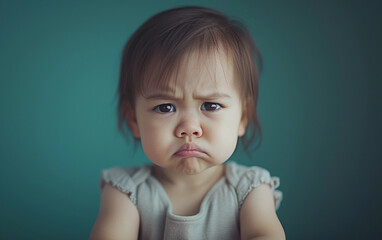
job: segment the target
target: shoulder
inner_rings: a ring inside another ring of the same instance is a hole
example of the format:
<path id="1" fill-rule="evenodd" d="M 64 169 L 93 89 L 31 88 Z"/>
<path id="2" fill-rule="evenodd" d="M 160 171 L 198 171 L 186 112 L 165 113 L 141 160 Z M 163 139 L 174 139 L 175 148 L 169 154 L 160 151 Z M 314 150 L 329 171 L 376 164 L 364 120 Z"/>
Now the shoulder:
<path id="1" fill-rule="evenodd" d="M 282 200 L 282 192 L 276 189 L 280 186 L 280 181 L 278 177 L 272 176 L 269 171 L 263 168 L 256 166 L 252 166 L 248 167 L 246 166 L 240 165 L 234 162 L 227 163 L 226 176 L 231 185 L 235 188 L 240 209 L 248 195 L 255 189 L 261 185 L 268 185 L 273 197 L 272 203 L 274 203 L 275 208 L 278 209 Z"/>
<path id="2" fill-rule="evenodd" d="M 137 239 L 139 227 L 139 213 L 136 204 L 136 190 L 140 183 L 146 179 L 150 173 L 148 166 L 143 166 L 141 167 L 123 168 L 119 167 L 115 167 L 103 170 L 102 173 L 100 185 L 101 191 L 101 202 L 98 216 L 91 233 L 90 239 L 119 239 L 128 236 L 133 237 L 127 239 Z"/>
<path id="3" fill-rule="evenodd" d="M 251 239 L 255 237 L 267 237 L 273 239 L 285 239 L 285 235 L 284 231 L 275 211 L 275 207 L 273 201 L 273 193 L 271 187 L 267 184 L 262 183 L 251 191 L 246 198 L 242 206 L 240 213 L 240 226 L 242 239 Z"/>
<path id="4" fill-rule="evenodd" d="M 97 239 L 122 239 L 127 237 L 125 236 L 130 236 L 129 240 L 130 239 L 137 239 L 138 235 L 139 223 L 139 214 L 137 209 L 133 203 L 128 196 L 111 185 L 106 183 L 102 189 L 102 194 L 99 214 L 91 232 L 90 239 L 94 240 Z"/>
<path id="5" fill-rule="evenodd" d="M 107 184 L 109 184 L 123 193 L 127 194 L 130 198 L 134 205 L 136 205 L 136 193 L 138 186 L 144 182 L 151 175 L 151 171 L 149 165 L 143 165 L 145 166 L 137 167 L 122 168 L 120 167 L 113 167 L 102 171 L 100 186 L 101 190 Z"/>
<path id="6" fill-rule="evenodd" d="M 238 199 L 240 211 L 240 230 L 242 239 L 250 239 L 256 237 L 269 237 L 272 239 L 285 239 L 284 232 L 275 210 L 278 208 L 282 199 L 282 191 L 276 190 L 279 186 L 279 178 L 272 176 L 268 170 L 257 166 L 252 166 L 248 167 L 231 162 L 232 163 L 227 164 L 227 177 L 231 185 L 235 188 Z"/>

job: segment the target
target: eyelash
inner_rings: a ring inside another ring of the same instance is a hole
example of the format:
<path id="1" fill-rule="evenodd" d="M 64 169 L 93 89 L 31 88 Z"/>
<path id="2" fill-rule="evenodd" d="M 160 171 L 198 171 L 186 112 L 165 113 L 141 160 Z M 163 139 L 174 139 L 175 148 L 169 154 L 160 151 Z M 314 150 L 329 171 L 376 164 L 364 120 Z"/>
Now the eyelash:
<path id="1" fill-rule="evenodd" d="M 161 104 L 153 108 L 154 111 L 160 113 L 164 114 L 165 113 L 176 112 L 174 105 L 168 103 L 166 104 Z M 208 102 L 204 102 L 201 107 L 201 110 L 204 111 L 212 112 L 220 110 L 220 109 L 224 107 L 222 105 L 218 103 Z M 211 105 L 208 107 L 215 106 L 215 108 L 211 110 L 207 110 L 205 105 L 207 104 Z M 169 110 L 170 111 L 167 111 L 165 110 Z"/>
<path id="2" fill-rule="evenodd" d="M 201 107 L 201 110 L 212 111 L 216 111 L 222 108 L 222 105 L 218 103 L 208 102 L 204 102 Z M 205 104 L 209 104 L 211 108 L 211 106 L 216 106 L 216 109 L 211 110 L 207 110 Z"/>
<path id="3" fill-rule="evenodd" d="M 167 108 L 169 107 L 174 110 L 170 112 L 175 112 L 176 111 L 174 106 L 171 104 L 161 104 L 159 105 L 153 108 L 155 109 L 152 109 L 156 112 L 161 113 L 169 113 L 169 112 L 163 111 L 161 110 L 165 110 L 160 108 L 162 107 L 167 107 Z"/>

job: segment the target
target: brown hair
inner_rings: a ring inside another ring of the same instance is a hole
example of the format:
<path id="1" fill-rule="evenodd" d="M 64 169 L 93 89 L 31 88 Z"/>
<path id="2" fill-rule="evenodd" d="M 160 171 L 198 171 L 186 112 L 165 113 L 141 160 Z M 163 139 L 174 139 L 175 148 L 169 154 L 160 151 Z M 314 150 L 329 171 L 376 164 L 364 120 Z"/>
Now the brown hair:
<path id="1" fill-rule="evenodd" d="M 181 7 L 161 12 L 148 19 L 131 37 L 125 46 L 123 53 L 118 91 L 119 96 L 118 109 L 118 129 L 123 132 L 124 127 L 127 122 L 126 116 L 135 109 L 135 101 L 137 94 L 142 94 L 149 85 L 153 87 L 165 86 L 172 75 L 176 73 L 182 58 L 188 53 L 193 50 L 205 52 L 217 51 L 221 47 L 232 60 L 237 78 L 240 82 L 240 88 L 242 99 L 243 109 L 246 113 L 251 133 L 245 135 L 241 138 L 246 151 L 255 137 L 259 136 L 259 147 L 261 143 L 261 128 L 257 114 L 258 88 L 258 77 L 262 64 L 261 55 L 254 41 L 245 27 L 240 22 L 229 19 L 221 13 L 211 9 L 200 7 Z"/>

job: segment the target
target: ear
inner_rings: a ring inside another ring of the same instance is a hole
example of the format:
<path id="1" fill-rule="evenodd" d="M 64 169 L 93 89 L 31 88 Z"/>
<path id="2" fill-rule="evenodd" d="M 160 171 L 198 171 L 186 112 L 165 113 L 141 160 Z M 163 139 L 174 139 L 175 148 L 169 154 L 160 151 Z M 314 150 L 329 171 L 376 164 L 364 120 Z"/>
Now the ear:
<path id="1" fill-rule="evenodd" d="M 132 133 L 135 138 L 140 138 L 140 134 L 138 125 L 136 117 L 135 110 L 131 107 L 129 106 L 125 116 L 129 127 Z"/>

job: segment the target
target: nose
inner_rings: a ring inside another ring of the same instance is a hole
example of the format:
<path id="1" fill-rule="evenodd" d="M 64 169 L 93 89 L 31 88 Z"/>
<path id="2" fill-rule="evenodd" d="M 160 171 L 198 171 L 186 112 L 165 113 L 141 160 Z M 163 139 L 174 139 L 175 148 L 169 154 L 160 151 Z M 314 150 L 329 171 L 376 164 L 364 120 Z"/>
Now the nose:
<path id="1" fill-rule="evenodd" d="M 202 136 L 203 132 L 202 133 L 202 129 L 198 121 L 188 118 L 181 121 L 177 127 L 175 132 L 176 136 L 180 138 L 187 137 L 194 137 L 198 138 Z"/>

